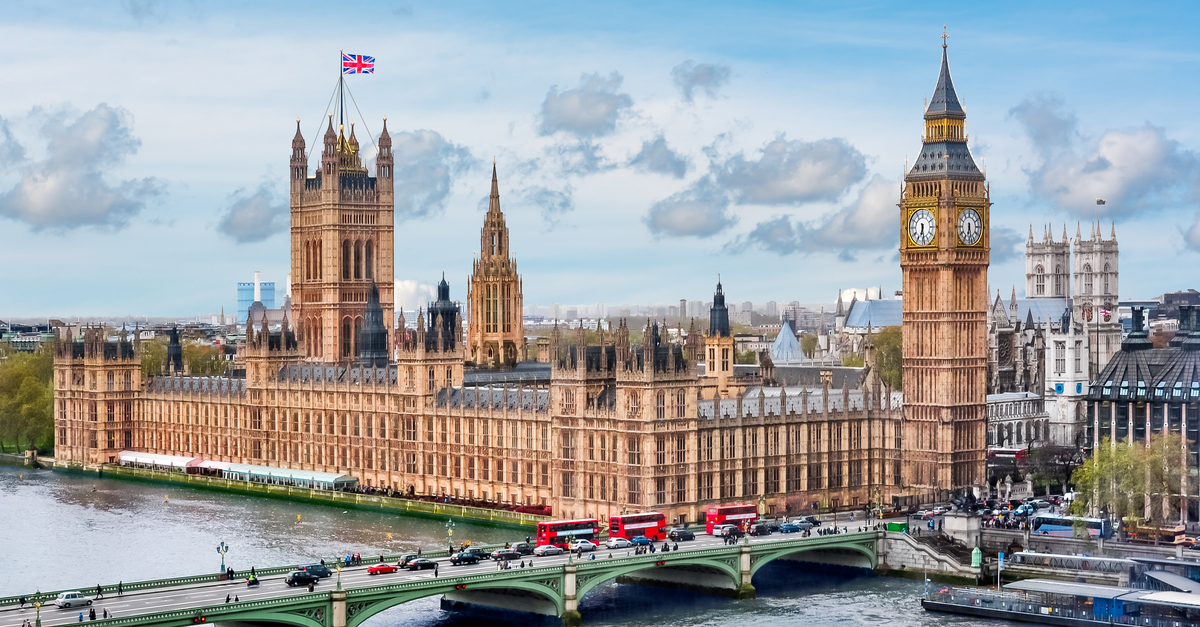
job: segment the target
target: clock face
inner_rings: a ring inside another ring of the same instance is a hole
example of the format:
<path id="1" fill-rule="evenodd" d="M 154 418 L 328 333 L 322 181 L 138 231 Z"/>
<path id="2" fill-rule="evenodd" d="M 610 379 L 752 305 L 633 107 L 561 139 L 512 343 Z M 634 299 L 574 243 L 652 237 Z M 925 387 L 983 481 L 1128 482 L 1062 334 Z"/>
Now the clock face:
<path id="1" fill-rule="evenodd" d="M 908 226 L 910 239 L 916 246 L 926 246 L 930 244 L 935 236 L 936 228 L 934 217 L 932 213 L 926 209 L 919 209 L 911 215 Z"/>
<path id="2" fill-rule="evenodd" d="M 981 219 L 978 213 L 973 209 L 968 209 L 961 211 L 958 223 L 958 235 L 963 244 L 970 245 L 974 245 L 979 241 L 981 234 Z"/>

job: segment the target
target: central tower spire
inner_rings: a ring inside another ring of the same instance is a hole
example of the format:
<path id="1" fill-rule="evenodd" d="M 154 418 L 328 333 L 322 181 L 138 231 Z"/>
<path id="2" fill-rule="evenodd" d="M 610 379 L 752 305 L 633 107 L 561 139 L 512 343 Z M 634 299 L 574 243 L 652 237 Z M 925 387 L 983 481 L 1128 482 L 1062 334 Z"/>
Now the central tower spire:
<path id="1" fill-rule="evenodd" d="M 480 258 L 475 261 L 468 287 L 468 359 L 480 366 L 513 366 L 520 360 L 524 352 L 522 281 L 517 272 L 516 264 L 509 254 L 509 233 L 500 204 L 496 166 L 494 161 L 488 210 L 481 233 L 481 245 Z"/>

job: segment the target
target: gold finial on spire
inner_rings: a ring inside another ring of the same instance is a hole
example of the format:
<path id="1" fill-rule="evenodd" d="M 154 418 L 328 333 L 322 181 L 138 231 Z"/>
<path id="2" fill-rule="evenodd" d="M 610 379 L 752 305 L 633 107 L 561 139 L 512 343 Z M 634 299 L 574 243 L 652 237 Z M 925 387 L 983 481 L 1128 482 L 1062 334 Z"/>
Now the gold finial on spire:
<path id="1" fill-rule="evenodd" d="M 943 49 L 947 48 L 947 45 L 946 40 L 948 39 L 948 35 L 946 31 L 946 24 L 944 23 L 942 39 L 943 39 Z"/>

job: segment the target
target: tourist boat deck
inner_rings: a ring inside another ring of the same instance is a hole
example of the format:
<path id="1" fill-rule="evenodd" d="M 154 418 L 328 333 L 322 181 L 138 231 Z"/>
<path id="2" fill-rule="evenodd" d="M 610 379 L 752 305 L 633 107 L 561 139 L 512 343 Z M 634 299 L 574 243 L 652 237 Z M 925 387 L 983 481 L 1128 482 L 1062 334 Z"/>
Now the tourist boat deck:
<path id="1" fill-rule="evenodd" d="M 1007 585 L 1000 591 L 988 588 L 940 588 L 921 601 L 926 610 L 1005 620 L 1069 627 L 1089 627 L 1104 624 L 1135 625 L 1145 627 L 1200 627 L 1200 595 L 1177 591 L 1150 590 L 1041 579 L 1029 579 Z"/>

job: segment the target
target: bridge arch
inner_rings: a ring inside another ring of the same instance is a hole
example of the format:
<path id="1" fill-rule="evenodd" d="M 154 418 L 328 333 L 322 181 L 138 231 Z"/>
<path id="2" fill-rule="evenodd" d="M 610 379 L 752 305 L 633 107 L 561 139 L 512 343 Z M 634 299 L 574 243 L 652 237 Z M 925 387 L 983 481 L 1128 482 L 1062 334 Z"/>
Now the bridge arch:
<path id="1" fill-rule="evenodd" d="M 758 552 L 753 557 L 751 565 L 751 576 L 767 563 L 778 559 L 807 553 L 816 554 L 825 553 L 827 560 L 810 560 L 816 563 L 823 563 L 859 567 L 873 570 L 878 564 L 878 556 L 874 548 L 874 542 L 858 540 L 849 542 L 825 543 L 810 545 L 796 545 Z M 832 558 L 835 554 L 839 558 Z M 820 555 L 811 555 L 815 558 Z"/>
<path id="2" fill-rule="evenodd" d="M 564 604 L 561 592 L 561 574 L 545 581 L 534 581 L 526 579 L 502 579 L 490 583 L 486 581 L 468 581 L 464 589 L 456 589 L 456 580 L 448 579 L 444 585 L 431 585 L 394 591 L 380 590 L 372 590 L 356 595 L 352 592 L 348 596 L 346 602 L 346 627 L 358 627 L 364 622 L 378 613 L 405 603 L 427 597 L 462 592 L 505 591 L 519 590 L 534 595 L 555 605 L 557 615 L 564 613 Z"/>
<path id="3" fill-rule="evenodd" d="M 576 572 L 576 599 L 582 599 L 586 593 L 604 582 L 623 576 L 645 571 L 664 569 L 651 562 L 642 561 L 610 568 L 599 560 L 594 562 L 587 562 L 588 567 L 594 565 L 595 569 L 583 567 Z M 690 566 L 695 567 L 705 567 L 729 577 L 734 590 L 740 583 L 740 574 L 736 557 L 724 559 L 697 557 L 676 557 L 672 554 L 663 554 L 662 560 L 666 562 L 665 568 Z"/>

